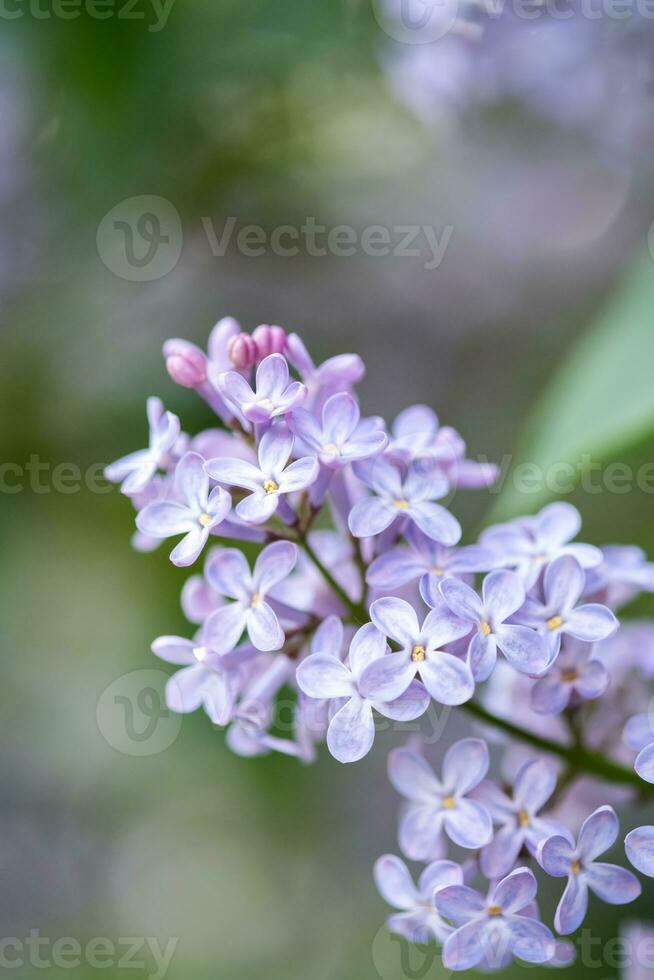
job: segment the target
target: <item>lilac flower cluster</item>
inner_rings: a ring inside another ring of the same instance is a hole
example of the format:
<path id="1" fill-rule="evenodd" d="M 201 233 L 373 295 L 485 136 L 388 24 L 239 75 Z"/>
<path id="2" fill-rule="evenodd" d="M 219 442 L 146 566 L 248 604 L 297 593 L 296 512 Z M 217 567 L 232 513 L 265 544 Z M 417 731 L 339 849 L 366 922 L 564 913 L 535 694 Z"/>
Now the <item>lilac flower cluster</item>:
<path id="1" fill-rule="evenodd" d="M 389 753 L 389 779 L 403 799 L 398 844 L 406 859 L 426 864 L 416 886 L 403 860 L 388 854 L 378 860 L 374 876 L 383 898 L 396 909 L 387 925 L 409 941 L 441 943 L 444 966 L 452 970 L 503 967 L 515 958 L 532 963 L 568 963 L 574 951 L 542 922 L 536 902 L 539 875 L 567 879 L 552 925 L 562 937 L 573 933 L 585 919 L 589 891 L 610 904 L 631 903 L 641 892 L 633 872 L 600 859 L 616 842 L 620 826 L 614 808 L 654 784 L 654 712 L 648 712 L 647 681 L 654 679 L 654 629 L 644 622 L 620 626 L 614 612 L 642 591 L 654 591 L 654 568 L 638 548 L 599 548 L 576 541 L 582 521 L 570 503 L 551 503 L 538 514 L 486 529 L 475 543 L 461 545 L 462 526 L 444 503 L 457 488 L 487 488 L 496 477 L 495 467 L 467 458 L 464 440 L 424 405 L 409 407 L 388 427 L 380 417 L 362 418 L 354 388 L 365 372 L 357 355 L 341 355 L 316 366 L 299 337 L 276 326 L 260 325 L 250 336 L 229 317 L 215 325 L 206 352 L 179 338 L 163 346 L 167 369 L 174 382 L 198 392 L 219 423 L 191 438 L 157 398 L 148 399 L 149 445 L 106 468 L 137 509 L 135 547 L 146 552 L 168 538 L 177 538 L 169 558 L 178 567 L 193 565 L 210 542 L 202 571 L 188 578 L 182 590 L 182 609 L 195 630 L 191 638 L 163 635 L 151 645 L 158 658 L 180 667 L 167 684 L 168 706 L 181 713 L 203 709 L 214 725 L 226 728 L 228 746 L 243 757 L 276 751 L 310 762 L 321 742 L 342 764 L 360 761 L 373 747 L 380 717 L 405 728 L 433 709 L 442 714 L 460 706 L 481 726 L 479 735 L 450 744 L 437 776 L 416 740 Z M 626 836 L 626 856 L 637 870 L 654 878 L 654 826 L 641 826 Z M 501 764 L 491 779 L 490 744 L 503 748 Z M 463 862 L 448 853 L 451 846 L 469 853 Z"/>

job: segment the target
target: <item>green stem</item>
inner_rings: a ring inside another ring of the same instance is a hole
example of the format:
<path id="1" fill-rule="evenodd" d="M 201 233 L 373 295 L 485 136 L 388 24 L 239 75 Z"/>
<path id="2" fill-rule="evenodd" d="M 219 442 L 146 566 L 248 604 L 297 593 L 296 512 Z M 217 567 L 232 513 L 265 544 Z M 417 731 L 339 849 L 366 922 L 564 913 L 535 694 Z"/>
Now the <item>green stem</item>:
<path id="1" fill-rule="evenodd" d="M 513 737 L 549 753 L 555 754 L 566 761 L 570 767 L 578 773 L 584 772 L 609 782 L 632 785 L 640 790 L 641 794 L 654 795 L 654 785 L 643 782 L 634 770 L 628 769 L 580 745 L 567 746 L 557 743 L 525 730 L 503 719 L 494 716 L 477 702 L 470 701 L 461 706 L 465 711 L 479 720 L 502 730 Z"/>
<path id="2" fill-rule="evenodd" d="M 305 534 L 300 534 L 298 540 L 308 556 L 330 587 L 336 594 L 349 611 L 356 624 L 361 624 L 367 620 L 367 612 L 363 603 L 356 603 L 352 601 L 344 590 L 335 579 L 317 555 L 309 543 Z"/>

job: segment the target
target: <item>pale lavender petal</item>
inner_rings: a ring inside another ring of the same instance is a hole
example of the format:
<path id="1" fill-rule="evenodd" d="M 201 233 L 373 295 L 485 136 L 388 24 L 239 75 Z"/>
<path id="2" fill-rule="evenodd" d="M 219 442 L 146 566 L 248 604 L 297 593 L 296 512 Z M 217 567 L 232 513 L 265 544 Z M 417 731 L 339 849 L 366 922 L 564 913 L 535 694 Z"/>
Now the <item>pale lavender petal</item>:
<path id="1" fill-rule="evenodd" d="M 420 682 L 413 681 L 401 696 L 389 702 L 372 701 L 372 706 L 381 714 L 390 719 L 398 721 L 410 721 L 421 717 L 427 709 L 431 700 L 430 696 L 424 687 Z"/>
<path id="2" fill-rule="evenodd" d="M 416 438 L 427 439 L 435 434 L 439 426 L 437 415 L 428 405 L 416 404 L 405 409 L 399 413 L 394 422 L 392 428 L 393 435 L 403 448 L 411 451 L 415 442 Z"/>
<path id="3" fill-rule="evenodd" d="M 165 691 L 166 703 L 171 710 L 180 713 L 188 713 L 196 710 L 203 702 L 203 688 L 206 678 L 206 672 L 200 665 L 196 664 L 176 672 L 167 682 Z"/>
<path id="4" fill-rule="evenodd" d="M 346 353 L 331 357 L 318 367 L 316 371 L 316 376 L 321 385 L 327 387 L 334 385 L 340 388 L 356 384 L 365 375 L 365 366 L 361 358 L 355 354 Z"/>
<path id="5" fill-rule="evenodd" d="M 450 546 L 457 544 L 461 537 L 462 533 L 461 527 L 457 519 L 441 505 L 428 501 L 411 502 L 407 512 L 417 525 L 428 537 L 445 545 Z"/>
<path id="6" fill-rule="evenodd" d="M 359 422 L 360 414 L 356 399 L 348 393 L 340 392 L 327 399 L 322 410 L 322 422 L 323 434 L 327 443 L 333 443 L 340 447 L 351 435 Z"/>
<path id="7" fill-rule="evenodd" d="M 458 798 L 454 807 L 444 812 L 443 823 L 445 831 L 452 841 L 459 846 L 469 849 L 477 849 L 489 843 L 493 834 L 492 822 L 487 810 L 475 801 L 464 798 Z"/>
<path id="8" fill-rule="evenodd" d="M 293 542 L 279 541 L 269 545 L 262 550 L 255 563 L 253 573 L 253 581 L 255 589 L 262 594 L 266 594 L 277 584 L 284 580 L 293 570 L 296 564 L 298 555 L 298 548 Z"/>
<path id="9" fill-rule="evenodd" d="M 217 458 L 206 461 L 205 466 L 207 474 L 216 481 L 227 486 L 237 486 L 254 491 L 261 490 L 265 478 L 259 468 L 248 461 L 236 458 Z"/>
<path id="10" fill-rule="evenodd" d="M 450 485 L 446 475 L 436 464 L 422 460 L 411 465 L 403 487 L 405 498 L 413 503 L 417 504 L 423 501 L 431 501 L 440 499 L 448 494 Z"/>
<path id="11" fill-rule="evenodd" d="M 357 502 L 350 512 L 348 520 L 349 529 L 355 537 L 371 537 L 380 533 L 392 524 L 401 512 L 391 504 L 382 499 L 374 497 L 367 497 Z"/>
<path id="12" fill-rule="evenodd" d="M 249 596 L 251 588 L 251 579 L 249 566 L 243 553 L 236 548 L 226 548 L 212 551 L 206 563 L 205 570 L 206 579 L 212 588 L 221 595 L 236 599 L 243 599 Z"/>
<path id="13" fill-rule="evenodd" d="M 390 905 L 396 908 L 408 910 L 420 903 L 420 897 L 405 863 L 399 858 L 393 855 L 384 855 L 376 861 L 374 868 L 374 877 L 377 888 L 383 899 Z"/>
<path id="14" fill-rule="evenodd" d="M 217 386 L 220 392 L 226 399 L 242 409 L 244 405 L 254 400 L 255 395 L 251 387 L 241 374 L 235 371 L 228 371 L 219 375 L 217 379 Z"/>
<path id="15" fill-rule="evenodd" d="M 327 734 L 327 745 L 332 757 L 343 763 L 351 763 L 359 760 L 369 753 L 374 741 L 375 731 L 372 709 L 368 701 L 355 695 L 348 700 L 336 713 L 331 720 Z"/>
<path id="16" fill-rule="evenodd" d="M 167 501 L 161 501 L 148 504 L 138 514 L 136 518 L 136 525 L 141 533 L 154 538 L 163 538 L 188 532 L 195 522 L 187 507 L 181 504 Z"/>
<path id="17" fill-rule="evenodd" d="M 629 719 L 625 726 L 623 734 L 623 740 L 627 746 L 638 752 L 654 741 L 654 731 L 650 722 L 649 714 L 643 713 Z"/>
<path id="18" fill-rule="evenodd" d="M 630 832 L 625 839 L 626 854 L 631 864 L 639 871 L 649 877 L 654 877 L 654 826 L 643 826 Z"/>
<path id="19" fill-rule="evenodd" d="M 260 469 L 267 476 L 273 476 L 279 473 L 286 465 L 291 454 L 294 440 L 292 432 L 283 424 L 278 424 L 269 429 L 262 437 L 259 445 L 258 454 Z"/>
<path id="20" fill-rule="evenodd" d="M 575 683 L 576 689 L 582 697 L 588 700 L 594 699 L 600 697 L 606 690 L 609 684 L 610 680 L 609 674 L 603 664 L 599 660 L 594 660 L 589 662 L 581 672 Z"/>
<path id="21" fill-rule="evenodd" d="M 463 871 L 460 865 L 451 860 L 436 860 L 426 867 L 420 875 L 418 886 L 420 894 L 424 898 L 432 899 L 435 891 L 453 885 L 463 885 Z"/>
<path id="22" fill-rule="evenodd" d="M 320 467 L 318 461 L 312 457 L 304 457 L 295 461 L 283 471 L 279 478 L 279 483 L 280 491 L 284 493 L 289 493 L 299 491 L 304 489 L 311 485 L 316 479 L 318 475 Z"/>
<path id="23" fill-rule="evenodd" d="M 194 563 L 197 559 L 207 541 L 209 534 L 209 527 L 203 527 L 198 524 L 193 526 L 182 539 L 173 549 L 170 554 L 170 559 L 172 563 L 178 567 L 186 567 Z"/>
<path id="24" fill-rule="evenodd" d="M 289 374 L 288 365 L 284 357 L 280 354 L 271 354 L 263 359 L 257 368 L 256 375 L 256 387 L 257 395 L 274 399 L 284 391 L 289 381 Z"/>
<path id="25" fill-rule="evenodd" d="M 547 759 L 535 759 L 522 766 L 517 775 L 514 782 L 514 801 L 523 809 L 531 814 L 538 813 L 553 794 L 557 784 L 558 777 L 556 764 Z"/>
<path id="26" fill-rule="evenodd" d="M 575 853 L 574 846 L 563 836 L 555 835 L 544 841 L 540 846 L 538 852 L 538 861 L 547 874 L 556 877 L 564 877 L 570 874 L 571 866 Z"/>
<path id="27" fill-rule="evenodd" d="M 602 552 L 599 548 L 586 544 L 579 544 L 573 543 L 565 546 L 564 553 L 572 555 L 584 569 L 591 569 L 600 565 L 603 559 Z"/>
<path id="28" fill-rule="evenodd" d="M 340 659 L 344 635 L 343 625 L 339 617 L 335 615 L 331 615 L 322 621 L 316 630 L 312 639 L 311 648 L 311 653 L 324 653 Z"/>
<path id="29" fill-rule="evenodd" d="M 654 742 L 641 750 L 635 761 L 634 766 L 636 772 L 645 782 L 654 783 Z"/>
<path id="30" fill-rule="evenodd" d="M 296 673 L 297 682 L 301 690 L 310 697 L 320 699 L 327 699 L 343 697 L 351 697 L 354 692 L 354 685 L 351 673 L 345 665 L 337 658 L 328 654 L 317 653 L 311 655 L 299 664 Z"/>
<path id="31" fill-rule="evenodd" d="M 416 613 L 412 606 L 405 600 L 393 597 L 383 597 L 372 603 L 370 607 L 370 617 L 377 628 L 386 636 L 407 648 L 416 642 L 420 633 L 420 629 Z"/>
<path id="32" fill-rule="evenodd" d="M 502 624 L 496 631 L 497 645 L 501 651 L 514 668 L 521 672 L 532 675 L 542 674 L 547 668 L 551 659 L 549 650 L 542 636 L 532 629 L 525 626 L 517 626 Z"/>
<path id="33" fill-rule="evenodd" d="M 515 870 L 496 885 L 493 891 L 490 904 L 500 906 L 505 914 L 514 915 L 531 903 L 535 898 L 537 891 L 537 883 L 533 872 L 524 866 Z"/>
<path id="34" fill-rule="evenodd" d="M 395 500 L 404 498 L 400 470 L 383 457 L 370 460 L 365 460 L 354 465 L 354 471 L 357 477 L 367 486 L 385 497 Z"/>
<path id="35" fill-rule="evenodd" d="M 359 629 L 352 639 L 349 650 L 349 661 L 353 673 L 358 679 L 369 664 L 383 656 L 386 651 L 386 638 L 376 627 L 373 623 L 368 623 Z"/>
<path id="36" fill-rule="evenodd" d="M 255 525 L 265 523 L 276 511 L 279 505 L 279 494 L 275 493 L 267 493 L 264 491 L 258 491 L 247 496 L 236 505 L 235 510 L 236 515 L 242 520 Z"/>
<path id="37" fill-rule="evenodd" d="M 432 860 L 434 856 L 440 852 L 442 833 L 442 813 L 435 809 L 434 805 L 415 804 L 408 807 L 405 812 L 401 815 L 398 834 L 398 839 L 403 853 L 412 860 L 423 861 Z"/>
<path id="38" fill-rule="evenodd" d="M 169 663 L 185 666 L 196 663 L 193 651 L 196 645 L 193 641 L 176 636 L 168 635 L 158 637 L 152 644 L 150 649 L 161 659 Z"/>
<path id="39" fill-rule="evenodd" d="M 564 614 L 575 606 L 584 589 L 585 583 L 585 573 L 575 558 L 570 555 L 562 555 L 550 563 L 545 570 L 543 585 L 546 604 L 552 610 L 558 614 Z"/>
<path id="40" fill-rule="evenodd" d="M 204 469 L 204 460 L 198 453 L 188 452 L 182 458 L 176 466 L 174 478 L 175 486 L 180 496 L 188 505 L 192 511 L 199 513 L 205 508 L 207 500 L 209 487 L 209 478 Z"/>
<path id="41" fill-rule="evenodd" d="M 322 445 L 323 439 L 322 429 L 319 423 L 309 411 L 300 408 L 295 410 L 288 418 L 288 423 L 291 429 L 307 446 L 311 450 L 318 452 Z"/>
<path id="42" fill-rule="evenodd" d="M 509 923 L 512 939 L 512 951 L 515 956 L 527 962 L 539 964 L 550 962 L 556 951 L 556 943 L 549 928 L 540 921 L 522 916 L 512 916 Z"/>
<path id="43" fill-rule="evenodd" d="M 433 805 L 435 799 L 440 795 L 442 788 L 431 767 L 422 755 L 405 748 L 400 748 L 390 751 L 388 758 L 388 775 L 391 783 L 397 791 L 408 799 L 429 802 Z"/>
<path id="44" fill-rule="evenodd" d="M 205 526 L 209 529 L 213 528 L 223 521 L 229 512 L 231 507 L 231 497 L 229 493 L 221 487 L 216 486 L 210 491 L 205 508 L 206 512 L 212 519 L 210 523 Z"/>
<path id="45" fill-rule="evenodd" d="M 265 651 L 277 650 L 281 648 L 285 640 L 285 636 L 274 611 L 266 602 L 261 601 L 254 607 L 250 607 L 247 611 L 246 618 L 248 634 L 252 643 L 258 650 Z"/>
<path id="46" fill-rule="evenodd" d="M 417 578 L 426 571 L 427 561 L 417 552 L 405 547 L 397 547 L 376 558 L 369 567 L 366 574 L 366 582 L 375 589 L 386 590 L 393 589 L 403 585 Z"/>
<path id="47" fill-rule="evenodd" d="M 444 945 L 442 953 L 442 963 L 447 970 L 460 971 L 471 969 L 478 965 L 484 956 L 484 947 L 482 941 L 484 922 L 477 920 L 473 920 L 464 925 L 449 936 Z"/>
<path id="48" fill-rule="evenodd" d="M 442 768 L 442 780 L 445 791 L 458 795 L 465 795 L 477 786 L 486 776 L 490 763 L 488 748 L 485 742 L 477 738 L 466 738 L 458 741 L 449 748 L 444 756 Z"/>
<path id="49" fill-rule="evenodd" d="M 481 600 L 475 591 L 465 583 L 455 577 L 446 577 L 440 584 L 440 592 L 450 609 L 458 616 L 478 624 L 484 619 L 484 610 Z"/>
<path id="50" fill-rule="evenodd" d="M 614 614 L 605 606 L 598 604 L 586 604 L 573 609 L 565 618 L 564 630 L 577 639 L 587 642 L 594 642 L 608 638 L 617 630 L 619 623 Z"/>
<path id="51" fill-rule="evenodd" d="M 581 527 L 581 519 L 578 509 L 566 502 L 555 502 L 542 509 L 537 518 L 539 535 L 553 545 L 564 545 L 578 534 Z"/>
<path id="52" fill-rule="evenodd" d="M 519 576 L 514 572 L 503 570 L 496 570 L 486 576 L 482 585 L 483 602 L 486 613 L 494 625 L 502 623 L 522 606 L 525 598 L 524 586 Z"/>
<path id="53" fill-rule="evenodd" d="M 438 891 L 434 897 L 434 902 L 439 913 L 445 918 L 451 921 L 456 925 L 462 925 L 483 915 L 486 907 L 485 901 L 477 891 L 465 885 L 451 885 Z"/>
<path id="54" fill-rule="evenodd" d="M 640 883 L 633 873 L 622 867 L 612 864 L 593 862 L 585 869 L 585 876 L 588 887 L 603 901 L 612 905 L 620 905 L 627 904 L 637 899 L 642 891 Z"/>
<path id="55" fill-rule="evenodd" d="M 482 682 L 488 679 L 495 667 L 497 659 L 497 647 L 496 638 L 492 635 L 486 636 L 482 631 L 477 631 L 470 642 L 468 653 L 468 660 L 475 682 Z"/>
<path id="56" fill-rule="evenodd" d="M 415 677 L 418 665 L 412 661 L 404 650 L 397 653 L 388 654 L 370 663 L 363 672 L 358 681 L 358 688 L 361 695 L 376 702 L 389 702 L 395 700 L 405 692 Z"/>
<path id="57" fill-rule="evenodd" d="M 308 392 L 307 388 L 301 382 L 291 382 L 282 394 L 277 397 L 275 409 L 271 413 L 271 417 L 276 417 L 291 411 L 302 404 L 306 399 Z M 254 415 L 257 409 L 253 407 L 253 420 L 257 420 Z"/>
<path id="58" fill-rule="evenodd" d="M 237 693 L 237 686 L 228 676 L 217 672 L 212 672 L 207 678 L 204 688 L 203 697 L 203 703 L 205 711 L 210 719 L 216 725 L 225 726 L 233 719 Z"/>
<path id="59" fill-rule="evenodd" d="M 219 607 L 207 620 L 203 628 L 203 639 L 207 646 L 219 652 L 226 652 L 234 649 L 246 626 L 246 613 L 242 603 L 238 602 Z"/>
<path id="60" fill-rule="evenodd" d="M 375 429 L 371 431 L 365 431 L 362 423 L 347 442 L 341 447 L 341 454 L 344 459 L 349 461 L 360 460 L 375 456 L 384 450 L 388 442 L 388 438 L 383 429 Z"/>
<path id="61" fill-rule="evenodd" d="M 602 806 L 593 812 L 584 822 L 580 831 L 578 841 L 578 849 L 580 857 L 586 862 L 593 861 L 611 847 L 617 838 L 619 831 L 619 822 L 616 814 L 611 806 Z"/>
<path id="62" fill-rule="evenodd" d="M 569 876 L 567 884 L 557 908 L 554 922 L 557 932 L 562 935 L 568 935 L 576 931 L 584 920 L 588 906 L 588 889 L 583 876 L 573 874 Z"/>
<path id="63" fill-rule="evenodd" d="M 572 693 L 572 686 L 562 681 L 558 669 L 550 673 L 536 682 L 531 691 L 531 705 L 535 711 L 541 714 L 559 714 L 567 707 Z"/>
<path id="64" fill-rule="evenodd" d="M 462 704 L 471 698 L 474 693 L 474 680 L 469 666 L 454 656 L 440 651 L 428 653 L 426 660 L 420 664 L 420 676 L 425 686 L 433 698 L 441 704 L 454 706 Z"/>
<path id="65" fill-rule="evenodd" d="M 470 624 L 468 620 L 460 618 L 442 601 L 439 606 L 429 611 L 422 628 L 422 636 L 430 648 L 439 648 L 447 645 L 467 635 L 470 631 Z"/>
<path id="66" fill-rule="evenodd" d="M 481 852 L 479 861 L 482 872 L 489 880 L 496 880 L 509 873 L 514 866 L 524 842 L 524 833 L 513 823 L 496 830 L 493 838 L 490 843 L 485 846 Z"/>

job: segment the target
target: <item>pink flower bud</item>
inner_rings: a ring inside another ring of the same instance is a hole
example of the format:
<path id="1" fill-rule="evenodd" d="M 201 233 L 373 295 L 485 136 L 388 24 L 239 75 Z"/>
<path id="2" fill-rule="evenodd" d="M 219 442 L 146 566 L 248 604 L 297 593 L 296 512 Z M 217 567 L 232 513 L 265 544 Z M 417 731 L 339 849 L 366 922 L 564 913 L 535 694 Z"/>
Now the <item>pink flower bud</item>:
<path id="1" fill-rule="evenodd" d="M 228 352 L 230 360 L 235 367 L 240 370 L 246 369 L 252 366 L 260 356 L 257 344 L 251 336 L 245 333 L 240 333 L 230 339 L 228 343 Z"/>
<path id="2" fill-rule="evenodd" d="M 179 339 L 172 339 L 165 342 L 163 350 L 167 371 L 174 382 L 184 387 L 191 389 L 195 388 L 206 380 L 206 356 L 198 347 L 186 341 Z"/>
<path id="3" fill-rule="evenodd" d="M 286 334 L 283 328 L 276 326 L 271 326 L 266 324 L 262 324 L 253 331 L 252 337 L 256 344 L 260 360 L 273 353 L 283 354 L 286 346 Z"/>

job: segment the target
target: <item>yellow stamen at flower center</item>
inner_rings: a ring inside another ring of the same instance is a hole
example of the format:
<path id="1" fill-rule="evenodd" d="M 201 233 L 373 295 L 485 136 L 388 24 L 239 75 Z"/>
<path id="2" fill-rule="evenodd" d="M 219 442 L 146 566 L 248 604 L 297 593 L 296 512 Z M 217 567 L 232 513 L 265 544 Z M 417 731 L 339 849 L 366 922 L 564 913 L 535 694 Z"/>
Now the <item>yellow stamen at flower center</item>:
<path id="1" fill-rule="evenodd" d="M 260 407 L 269 412 L 273 411 L 275 407 L 271 399 L 267 398 L 262 398 L 258 403 Z"/>
<path id="2" fill-rule="evenodd" d="M 435 566 L 431 568 L 431 572 L 436 575 L 439 576 L 443 576 L 445 573 L 445 569 L 439 566 Z"/>
<path id="3" fill-rule="evenodd" d="M 577 875 L 581 872 L 582 868 L 580 860 L 574 860 L 571 864 L 571 870 L 573 874 Z"/>
<path id="4" fill-rule="evenodd" d="M 195 659 L 199 662 L 204 661 L 207 656 L 209 652 L 208 648 L 203 646 L 193 648 L 193 652 Z"/>
<path id="5" fill-rule="evenodd" d="M 518 822 L 521 827 L 525 828 L 530 826 L 530 818 L 529 813 L 523 809 L 518 812 Z"/>
<path id="6" fill-rule="evenodd" d="M 257 608 L 261 601 L 261 595 L 257 592 L 252 595 L 250 603 L 251 608 Z"/>
<path id="7" fill-rule="evenodd" d="M 490 624 L 486 621 L 482 621 L 480 624 L 480 628 L 482 633 L 487 638 L 492 632 Z"/>
<path id="8" fill-rule="evenodd" d="M 450 796 L 442 800 L 442 806 L 444 809 L 451 810 L 456 807 L 456 801 L 454 797 Z"/>
<path id="9" fill-rule="evenodd" d="M 279 486 L 274 479 L 267 479 L 263 485 L 263 489 L 265 490 L 266 494 L 270 494 L 279 491 Z"/>
<path id="10" fill-rule="evenodd" d="M 487 908 L 487 914 L 492 917 L 497 917 L 502 915 L 502 908 L 497 905 L 492 905 Z"/>
<path id="11" fill-rule="evenodd" d="M 212 523 L 213 519 L 208 513 L 204 512 L 200 514 L 198 519 L 201 526 L 206 527 Z"/>
<path id="12" fill-rule="evenodd" d="M 398 499 L 394 501 L 395 509 L 404 510 L 408 509 L 409 505 L 407 501 L 402 499 Z"/>
<path id="13" fill-rule="evenodd" d="M 563 625 L 563 618 L 559 615 L 555 615 L 548 620 L 546 626 L 551 630 L 555 630 L 559 628 Z"/>
<path id="14" fill-rule="evenodd" d="M 413 662 L 421 662 L 425 660 L 426 655 L 426 651 L 423 645 L 418 644 L 413 647 L 411 658 Z"/>
<path id="15" fill-rule="evenodd" d="M 562 672 L 561 677 L 562 680 L 567 683 L 572 683 L 579 678 L 579 674 L 577 670 L 571 669 L 570 670 Z"/>
<path id="16" fill-rule="evenodd" d="M 335 456 L 339 455 L 340 453 L 339 447 L 333 443 L 329 443 L 323 447 L 323 452 L 330 455 Z"/>

